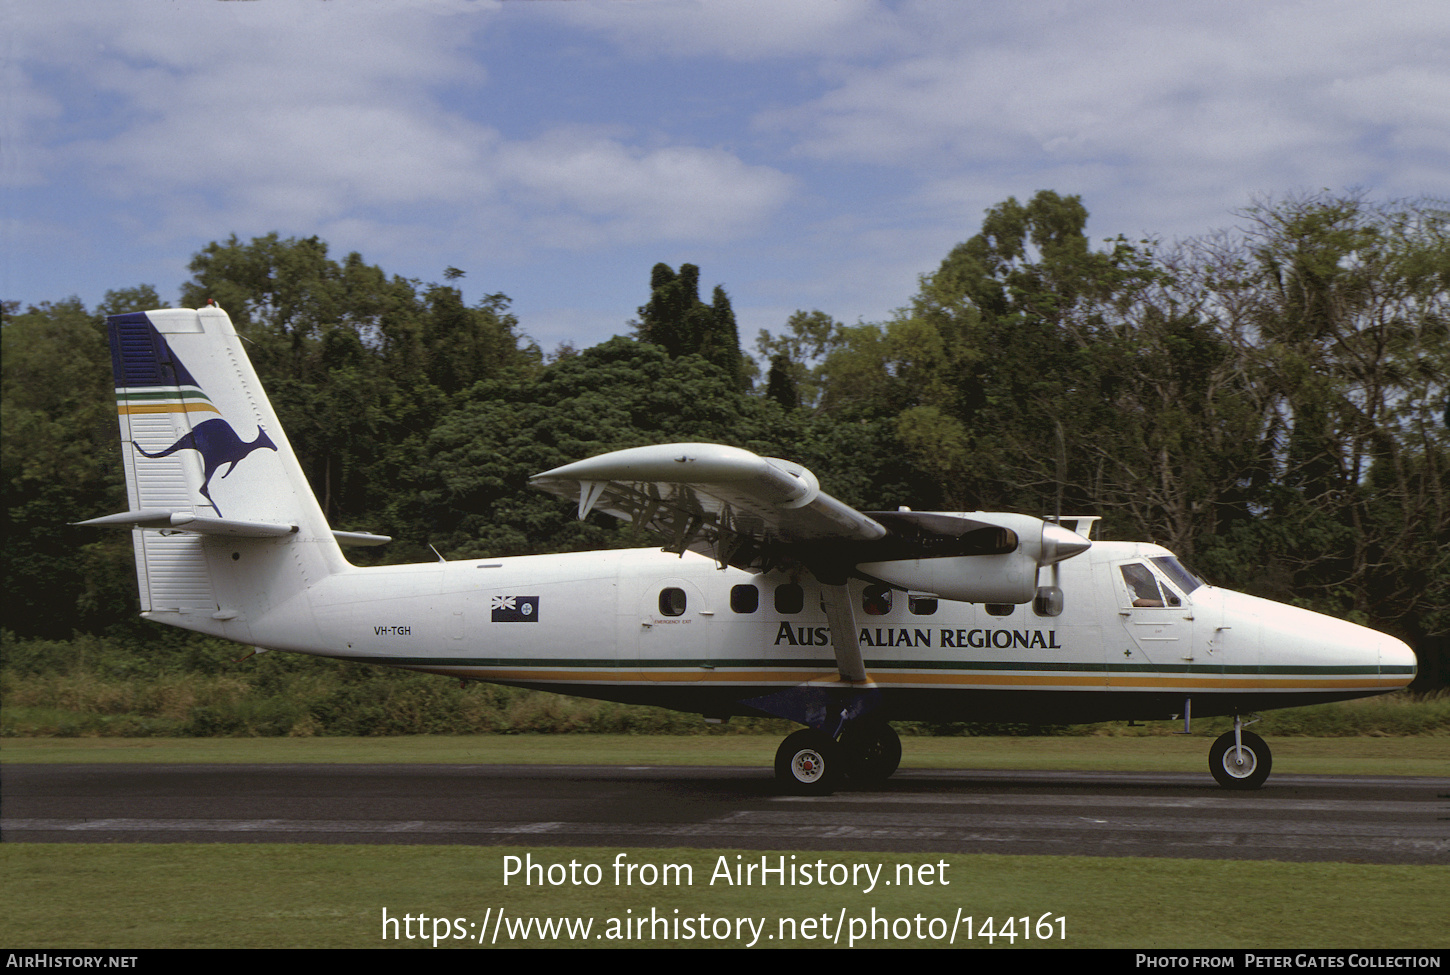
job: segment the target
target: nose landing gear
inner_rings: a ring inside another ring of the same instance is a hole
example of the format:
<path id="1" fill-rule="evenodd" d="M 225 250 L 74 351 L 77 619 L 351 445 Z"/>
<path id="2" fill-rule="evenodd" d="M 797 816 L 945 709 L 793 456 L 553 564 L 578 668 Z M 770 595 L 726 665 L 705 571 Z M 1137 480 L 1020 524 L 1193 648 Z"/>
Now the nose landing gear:
<path id="1" fill-rule="evenodd" d="M 1258 735 L 1242 730 L 1242 719 L 1235 715 L 1233 731 L 1225 733 L 1216 739 L 1210 751 L 1209 764 L 1211 773 L 1220 786 L 1227 789 L 1252 790 L 1260 788 L 1269 776 L 1272 764 L 1272 756 L 1266 743 Z"/>

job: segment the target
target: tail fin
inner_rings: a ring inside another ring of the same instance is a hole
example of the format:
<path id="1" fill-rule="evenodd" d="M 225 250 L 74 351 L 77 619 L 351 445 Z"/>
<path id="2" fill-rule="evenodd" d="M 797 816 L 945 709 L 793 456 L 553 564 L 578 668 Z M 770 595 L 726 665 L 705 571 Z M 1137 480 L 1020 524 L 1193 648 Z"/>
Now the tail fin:
<path id="1" fill-rule="evenodd" d="M 246 623 L 347 565 L 227 315 L 217 307 L 176 309 L 113 316 L 108 319 L 129 510 L 82 524 L 132 526 L 143 616 L 250 643 Z"/>

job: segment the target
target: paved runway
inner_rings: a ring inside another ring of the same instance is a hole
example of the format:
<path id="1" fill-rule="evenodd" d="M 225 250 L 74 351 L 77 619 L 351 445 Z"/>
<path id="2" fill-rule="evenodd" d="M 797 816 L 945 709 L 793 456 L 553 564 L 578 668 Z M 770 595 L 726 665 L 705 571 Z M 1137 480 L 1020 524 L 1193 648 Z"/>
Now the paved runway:
<path id="1" fill-rule="evenodd" d="M 768 770 L 757 768 L 437 765 L 21 765 L 0 766 L 0 838 L 7 842 L 282 842 L 737 848 L 789 851 L 819 850 L 1140 856 L 1425 864 L 1450 864 L 1450 779 L 1277 775 L 1259 792 L 1230 793 L 1217 789 L 1206 775 L 1067 772 L 902 771 L 884 788 L 811 799 L 778 795 Z"/>

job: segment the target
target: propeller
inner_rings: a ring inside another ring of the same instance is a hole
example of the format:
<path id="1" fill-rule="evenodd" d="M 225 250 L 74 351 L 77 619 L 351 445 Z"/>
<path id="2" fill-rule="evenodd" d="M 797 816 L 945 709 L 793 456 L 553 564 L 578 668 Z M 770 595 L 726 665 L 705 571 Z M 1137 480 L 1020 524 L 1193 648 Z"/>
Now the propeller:
<path id="1" fill-rule="evenodd" d="M 1059 583 L 1059 563 L 1090 548 L 1091 541 L 1062 526 L 1062 501 L 1066 474 L 1065 437 L 1061 421 L 1055 420 L 1058 445 L 1057 457 L 1055 513 L 1051 522 L 1043 523 L 1041 554 L 1038 561 L 1039 573 L 1038 577 L 1037 608 L 1041 615 L 1057 616 L 1062 610 L 1062 595 Z M 1049 568 L 1049 586 L 1041 586 L 1041 570 L 1044 566 Z"/>

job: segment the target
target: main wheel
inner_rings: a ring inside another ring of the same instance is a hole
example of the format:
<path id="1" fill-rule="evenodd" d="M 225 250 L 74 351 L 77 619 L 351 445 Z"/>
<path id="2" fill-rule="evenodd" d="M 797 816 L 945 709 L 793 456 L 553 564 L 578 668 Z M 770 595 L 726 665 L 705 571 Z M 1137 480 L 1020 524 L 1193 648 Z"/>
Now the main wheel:
<path id="1" fill-rule="evenodd" d="M 803 729 L 792 734 L 783 741 L 777 753 L 775 767 L 777 779 L 788 792 L 801 795 L 825 795 L 834 792 L 843 775 L 841 750 L 836 741 L 823 732 L 813 729 Z"/>
<path id="2" fill-rule="evenodd" d="M 1259 736 L 1243 730 L 1240 734 L 1242 749 L 1242 756 L 1235 747 L 1235 737 L 1233 732 L 1228 732 L 1216 739 L 1210 751 L 1209 762 L 1210 769 L 1218 785 L 1228 789 L 1249 790 L 1261 788 L 1270 774 L 1272 759 L 1269 748 Z"/>
<path id="3" fill-rule="evenodd" d="M 899 767 L 902 751 L 899 735 L 885 722 L 865 720 L 848 725 L 842 734 L 839 743 L 845 763 L 846 774 L 851 780 L 866 784 L 879 784 L 885 782 Z"/>

